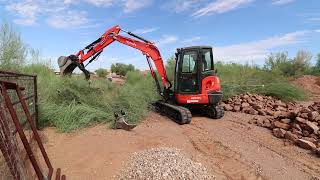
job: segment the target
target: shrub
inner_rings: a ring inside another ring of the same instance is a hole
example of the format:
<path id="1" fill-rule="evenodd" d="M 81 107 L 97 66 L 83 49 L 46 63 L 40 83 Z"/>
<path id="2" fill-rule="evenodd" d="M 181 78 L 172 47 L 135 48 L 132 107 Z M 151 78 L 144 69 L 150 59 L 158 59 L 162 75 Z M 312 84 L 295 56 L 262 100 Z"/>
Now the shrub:
<path id="1" fill-rule="evenodd" d="M 63 132 L 69 132 L 76 129 L 87 127 L 99 123 L 104 123 L 108 124 L 114 120 L 113 113 L 122 109 L 128 113 L 128 120 L 131 122 L 136 122 L 146 115 L 148 108 L 152 101 L 157 99 L 153 82 L 150 76 L 143 76 L 136 72 L 128 72 L 127 82 L 121 87 L 113 85 L 109 82 L 105 80 L 96 80 L 89 82 L 82 77 L 59 77 L 54 75 L 46 66 L 32 68 L 38 72 L 47 72 L 43 74 L 41 73 L 38 74 L 39 84 L 40 124 L 43 126 L 54 126 Z"/>
<path id="2" fill-rule="evenodd" d="M 107 69 L 100 68 L 96 70 L 95 71 L 98 77 L 103 78 L 105 78 L 108 74 L 108 73 Z"/>
<path id="3" fill-rule="evenodd" d="M 300 50 L 293 59 L 289 59 L 288 56 L 287 52 L 281 52 L 274 54 L 270 54 L 265 61 L 264 69 L 281 74 L 285 76 L 299 76 L 305 74 L 309 74 L 311 71 L 311 67 L 310 62 L 312 57 L 311 53 L 304 51 Z"/>
<path id="4" fill-rule="evenodd" d="M 23 43 L 19 33 L 15 32 L 11 26 L 7 23 L 3 23 L 1 26 L 0 31 L 0 68 L 8 70 L 16 70 L 18 69 L 24 65 L 27 54 L 27 49 L 25 44 Z"/>
<path id="5" fill-rule="evenodd" d="M 128 73 L 126 72 L 135 71 L 135 67 L 131 64 L 127 65 L 122 63 L 115 63 L 117 64 L 112 64 L 111 66 L 111 70 L 112 72 L 117 74 L 120 75 L 124 76 Z"/>

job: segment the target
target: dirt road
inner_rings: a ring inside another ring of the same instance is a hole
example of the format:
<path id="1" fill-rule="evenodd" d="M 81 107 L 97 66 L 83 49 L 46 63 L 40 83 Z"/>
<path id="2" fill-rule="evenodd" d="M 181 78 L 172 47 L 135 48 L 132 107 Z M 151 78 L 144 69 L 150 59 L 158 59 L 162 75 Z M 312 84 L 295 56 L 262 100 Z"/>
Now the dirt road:
<path id="1" fill-rule="evenodd" d="M 185 152 L 190 158 L 207 166 L 212 173 L 219 179 L 311 179 L 320 175 L 320 159 L 315 157 L 307 151 L 292 145 L 286 144 L 281 140 L 273 137 L 270 132 L 266 129 L 254 126 L 247 123 L 251 117 L 250 115 L 227 112 L 223 120 L 213 120 L 202 117 L 194 117 L 190 125 L 179 126 L 166 118 L 154 113 L 150 113 L 149 117 L 140 125 L 131 132 L 107 129 L 105 125 L 98 126 L 70 134 L 62 134 L 56 133 L 54 129 L 46 129 L 43 133 L 47 142 L 45 145 L 54 167 L 61 167 L 69 179 L 115 179 L 115 177 L 123 167 L 132 153 L 154 147 L 175 147 Z"/>

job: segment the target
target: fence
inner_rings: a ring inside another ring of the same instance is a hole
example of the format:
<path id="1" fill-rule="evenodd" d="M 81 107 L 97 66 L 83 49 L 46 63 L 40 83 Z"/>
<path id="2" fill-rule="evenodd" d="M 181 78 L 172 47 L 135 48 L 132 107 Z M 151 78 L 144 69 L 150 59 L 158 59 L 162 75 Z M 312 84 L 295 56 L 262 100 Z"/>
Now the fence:
<path id="1" fill-rule="evenodd" d="M 0 179 L 30 179 L 30 177 L 34 177 L 34 173 L 32 170 L 30 162 L 27 159 L 27 154 L 20 139 L 18 135 L 18 131 L 14 124 L 13 125 L 13 120 L 10 115 L 4 101 L 4 97 L 0 94 L 0 145 L 3 155 L 4 156 L 0 156 Z M 36 126 L 38 125 L 37 86 L 37 76 L 16 73 L 3 71 L 0 71 L 0 81 L 14 82 L 24 87 L 23 95 L 25 98 L 26 103 L 29 110 L 32 115 L 32 118 Z M 8 91 L 8 95 L 12 102 L 14 109 L 22 127 L 25 134 L 28 142 L 32 148 L 33 140 L 33 136 L 30 129 L 26 116 L 24 113 L 23 108 L 16 93 L 13 91 Z"/>
<path id="2" fill-rule="evenodd" d="M 2 71 L 0 69 L 0 81 L 5 81 L 17 83 L 20 86 L 26 88 L 23 92 L 26 101 L 28 106 L 28 108 L 34 120 L 37 127 L 38 127 L 39 123 L 38 122 L 39 117 L 38 116 L 38 103 L 37 82 L 37 77 L 36 75 L 32 75 L 17 73 Z M 18 98 L 14 92 L 9 92 L 9 95 L 11 99 L 14 103 L 12 104 L 17 105 L 16 108 L 19 120 L 24 118 L 24 121 L 20 123 L 24 126 L 28 123 L 27 122 L 24 115 L 22 107 L 18 104 L 19 102 Z"/>

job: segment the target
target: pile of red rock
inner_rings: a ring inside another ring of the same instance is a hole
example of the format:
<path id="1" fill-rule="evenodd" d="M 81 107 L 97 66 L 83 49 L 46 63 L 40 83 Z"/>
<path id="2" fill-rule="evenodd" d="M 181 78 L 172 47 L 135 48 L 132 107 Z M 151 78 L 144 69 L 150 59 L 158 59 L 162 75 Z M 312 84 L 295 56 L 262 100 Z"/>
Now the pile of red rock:
<path id="1" fill-rule="evenodd" d="M 295 109 L 297 105 L 294 103 L 285 103 L 280 100 L 274 99 L 273 97 L 247 93 L 241 95 L 235 96 L 225 101 L 222 105 L 226 111 L 241 112 L 254 115 L 258 115 L 267 116 L 265 115 L 273 116 L 275 112 L 280 111 L 284 111 L 291 110 Z"/>
<path id="2" fill-rule="evenodd" d="M 255 117 L 248 122 L 256 125 L 270 129 L 273 133 L 273 135 L 279 138 L 283 138 L 297 145 L 302 148 L 314 151 L 320 156 L 320 102 L 316 102 L 308 107 L 303 107 L 302 105 L 298 105 L 294 103 L 285 103 L 280 100 L 275 99 L 271 97 L 254 94 L 247 93 L 242 95 L 236 96 L 227 100 L 223 105 L 224 109 L 228 111 L 242 112 L 254 115 L 260 115 Z"/>

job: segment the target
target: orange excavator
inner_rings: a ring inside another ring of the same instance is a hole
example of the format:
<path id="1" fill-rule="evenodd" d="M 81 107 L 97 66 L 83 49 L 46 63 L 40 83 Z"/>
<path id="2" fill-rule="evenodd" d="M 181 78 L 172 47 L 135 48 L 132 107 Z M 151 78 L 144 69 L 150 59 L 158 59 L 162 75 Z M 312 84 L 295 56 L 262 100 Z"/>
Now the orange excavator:
<path id="1" fill-rule="evenodd" d="M 179 124 L 190 124 L 192 117 L 190 110 L 194 108 L 200 109 L 211 118 L 218 119 L 224 117 L 224 110 L 218 105 L 223 96 L 219 79 L 214 68 L 212 47 L 208 46 L 198 46 L 178 48 L 175 57 L 176 64 L 173 85 L 168 79 L 165 67 L 159 50 L 154 43 L 139 36 L 131 32 L 123 30 L 118 26 L 114 26 L 106 31 L 102 36 L 75 54 L 68 56 L 63 56 L 59 57 L 58 62 L 61 75 L 68 75 L 72 74 L 73 70 L 78 67 L 85 75 L 88 80 L 91 74 L 85 68 L 84 62 L 88 60 L 88 64 L 98 58 L 103 51 L 105 47 L 116 41 L 141 51 L 146 58 L 152 76 L 154 80 L 158 91 L 162 99 L 153 104 L 159 112 L 168 116 Z M 121 32 L 126 33 L 132 37 L 127 37 L 121 34 Z M 162 87 L 156 73 L 157 71 L 161 79 Z M 155 71 L 153 67 L 151 60 L 152 60 L 157 70 Z"/>

